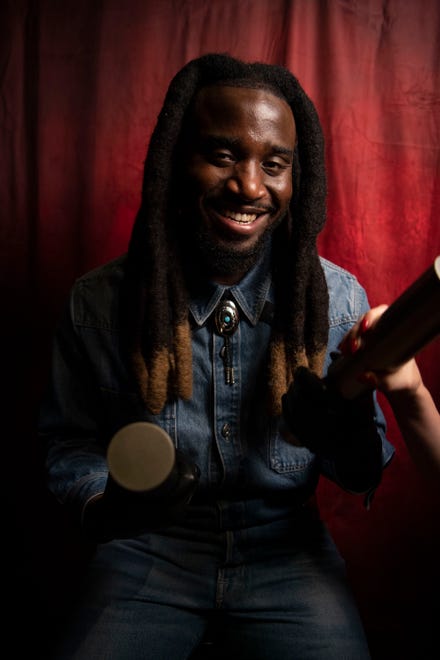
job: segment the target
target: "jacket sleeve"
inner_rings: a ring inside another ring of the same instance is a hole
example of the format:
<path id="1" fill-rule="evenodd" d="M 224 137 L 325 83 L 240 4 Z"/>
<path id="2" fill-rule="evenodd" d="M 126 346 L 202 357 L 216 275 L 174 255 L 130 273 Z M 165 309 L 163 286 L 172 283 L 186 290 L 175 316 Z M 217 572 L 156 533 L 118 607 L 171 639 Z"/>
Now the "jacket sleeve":
<path id="1" fill-rule="evenodd" d="M 63 313 L 54 337 L 51 369 L 48 386 L 41 405 L 38 426 L 39 434 L 45 456 L 49 488 L 58 501 L 68 505 L 80 519 L 87 500 L 104 491 L 108 473 L 106 458 L 106 443 L 99 435 L 97 419 L 99 407 L 99 390 L 93 368 L 83 341 L 73 321 L 75 298 L 78 293 L 74 287 Z"/>
<path id="2" fill-rule="evenodd" d="M 318 404 L 328 413 L 334 441 L 338 447 L 337 456 L 332 455 L 327 451 L 317 453 L 322 473 L 347 491 L 357 493 L 366 493 L 368 503 L 380 479 L 384 467 L 388 465 L 394 453 L 394 449 L 386 436 L 386 420 L 375 393 L 351 406 L 351 402 L 338 401 L 337 396 L 329 402 L 328 392 L 322 391 L 314 391 L 318 398 Z M 327 358 L 323 376 L 337 353 L 339 344 L 350 328 L 370 307 L 366 292 L 354 275 L 328 262 L 324 263 L 328 286 L 330 303 L 329 312 L 329 324 L 330 328 Z M 329 427 L 315 412 L 310 418 L 317 423 L 324 437 Z M 319 432 L 316 428 L 315 441 L 319 441 Z M 325 442 L 325 438 L 321 438 L 321 444 Z M 345 451 L 341 450 L 345 443 Z M 324 399 L 319 398 L 324 394 Z"/>

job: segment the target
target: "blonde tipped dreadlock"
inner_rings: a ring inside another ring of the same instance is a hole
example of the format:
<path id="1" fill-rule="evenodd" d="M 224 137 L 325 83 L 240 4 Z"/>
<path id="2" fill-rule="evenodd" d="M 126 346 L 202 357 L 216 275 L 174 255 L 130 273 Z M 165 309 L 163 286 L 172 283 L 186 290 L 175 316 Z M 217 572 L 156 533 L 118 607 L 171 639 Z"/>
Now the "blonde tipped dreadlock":
<path id="1" fill-rule="evenodd" d="M 206 86 L 219 85 L 264 88 L 288 102 L 294 115 L 298 139 L 293 168 L 294 193 L 287 218 L 275 232 L 273 241 L 274 257 L 275 311 L 269 353 L 268 371 L 270 413 L 281 414 L 281 397 L 293 379 L 296 367 L 303 365 L 321 375 L 328 334 L 328 296 L 326 283 L 318 255 L 316 241 L 325 221 L 326 182 L 322 131 L 315 108 L 295 77 L 284 67 L 259 63 L 246 63 L 226 55 L 209 54 L 189 62 L 172 80 L 151 139 L 145 164 L 141 206 L 136 218 L 127 255 L 121 315 L 123 346 L 129 353 L 134 375 L 147 408 L 154 414 L 158 414 L 167 401 L 180 397 L 186 399 L 191 397 L 192 389 L 191 333 L 188 316 L 188 297 L 182 260 L 176 243 L 174 223 L 178 214 L 176 203 L 178 156 L 185 118 L 198 91 Z"/>

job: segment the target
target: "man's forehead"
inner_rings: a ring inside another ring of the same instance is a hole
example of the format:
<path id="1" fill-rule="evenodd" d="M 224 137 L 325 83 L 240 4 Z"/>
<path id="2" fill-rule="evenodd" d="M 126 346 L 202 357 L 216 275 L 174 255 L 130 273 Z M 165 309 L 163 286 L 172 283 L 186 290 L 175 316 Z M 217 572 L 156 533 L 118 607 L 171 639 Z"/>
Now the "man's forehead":
<path id="1" fill-rule="evenodd" d="M 290 107 L 285 97 L 275 89 L 269 85 L 257 84 L 236 84 L 232 81 L 230 82 L 214 83 L 201 88 L 196 93 L 193 101 L 195 105 L 208 99 L 225 98 L 236 98 L 236 99 L 249 97 L 266 96 L 273 98 L 275 102 L 281 102 L 287 106 Z"/>
<path id="2" fill-rule="evenodd" d="M 275 122 L 292 123 L 295 130 L 296 128 L 293 113 L 288 103 L 281 95 L 277 95 L 269 88 L 257 86 L 238 86 L 222 84 L 223 85 L 212 85 L 202 88 L 198 93 L 194 100 L 192 117 L 198 125 L 213 121 L 225 123 L 246 113 L 250 118 L 255 116 L 264 117 Z"/>

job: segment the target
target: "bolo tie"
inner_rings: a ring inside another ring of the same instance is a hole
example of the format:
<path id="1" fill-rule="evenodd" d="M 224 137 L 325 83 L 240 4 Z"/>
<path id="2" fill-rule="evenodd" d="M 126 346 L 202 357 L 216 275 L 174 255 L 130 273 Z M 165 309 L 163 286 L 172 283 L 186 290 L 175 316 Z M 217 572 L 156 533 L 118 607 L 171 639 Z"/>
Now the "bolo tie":
<path id="1" fill-rule="evenodd" d="M 215 326 L 219 335 L 223 337 L 224 343 L 220 353 L 223 360 L 225 373 L 225 384 L 230 385 L 235 383 L 232 355 L 232 344 L 229 338 L 234 334 L 238 327 L 239 319 L 238 310 L 236 304 L 230 299 L 221 300 L 215 311 Z"/>

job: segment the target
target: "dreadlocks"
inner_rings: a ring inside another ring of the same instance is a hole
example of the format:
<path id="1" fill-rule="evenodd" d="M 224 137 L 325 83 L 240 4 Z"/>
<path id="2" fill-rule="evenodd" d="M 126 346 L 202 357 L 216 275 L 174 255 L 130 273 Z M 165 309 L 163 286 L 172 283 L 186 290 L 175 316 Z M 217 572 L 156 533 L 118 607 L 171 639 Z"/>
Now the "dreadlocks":
<path id="1" fill-rule="evenodd" d="M 173 223 L 178 213 L 176 198 L 178 153 L 185 119 L 199 90 L 208 86 L 225 84 L 229 86 L 264 88 L 283 99 L 289 104 L 295 119 L 298 142 L 295 152 L 293 171 L 294 192 L 287 217 L 273 235 L 274 267 L 273 272 L 276 300 L 268 360 L 269 409 L 272 414 L 281 414 L 281 397 L 292 381 L 296 367 L 307 366 L 317 373 L 321 373 L 328 335 L 328 293 L 317 251 L 317 235 L 324 226 L 326 213 L 326 184 L 323 135 L 315 108 L 295 77 L 284 67 L 259 63 L 246 63 L 226 55 L 209 54 L 189 62 L 172 80 L 151 139 L 145 164 L 141 205 L 136 218 L 128 250 L 121 308 L 122 342 L 129 354 L 135 377 L 145 404 L 152 414 L 158 414 L 168 399 L 190 398 L 192 391 L 191 335 L 188 316 L 188 290 Z"/>

